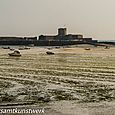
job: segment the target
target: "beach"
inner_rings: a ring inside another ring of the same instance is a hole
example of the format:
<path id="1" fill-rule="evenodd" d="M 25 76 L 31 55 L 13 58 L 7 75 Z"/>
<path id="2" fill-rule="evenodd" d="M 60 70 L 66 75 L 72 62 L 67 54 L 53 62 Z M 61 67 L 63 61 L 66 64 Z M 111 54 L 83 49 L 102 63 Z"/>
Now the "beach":
<path id="1" fill-rule="evenodd" d="M 13 57 L 8 55 L 9 52 L 13 52 L 7 49 L 0 48 L 0 108 L 19 107 L 23 108 L 26 107 L 32 107 L 37 108 L 41 107 L 46 108 L 45 115 L 114 115 L 115 113 L 115 54 L 115 46 L 110 47 L 110 49 L 106 49 L 102 46 L 98 47 L 87 45 L 77 45 L 75 46 L 55 48 L 57 47 L 32 47 L 27 50 L 20 50 L 22 57 Z M 54 55 L 47 55 L 46 52 L 51 51 L 55 53 Z M 85 50 L 86 48 L 90 48 L 90 50 Z"/>

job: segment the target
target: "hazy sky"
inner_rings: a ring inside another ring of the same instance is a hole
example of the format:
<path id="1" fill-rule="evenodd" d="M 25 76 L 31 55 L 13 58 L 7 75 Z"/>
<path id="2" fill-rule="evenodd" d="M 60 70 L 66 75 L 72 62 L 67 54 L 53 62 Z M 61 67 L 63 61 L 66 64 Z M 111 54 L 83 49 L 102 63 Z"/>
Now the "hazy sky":
<path id="1" fill-rule="evenodd" d="M 64 26 L 68 28 L 68 33 L 81 34 L 82 34 L 86 37 L 91 37 L 95 39 L 115 39 L 115 0 L 0 0 L 0 36 L 6 35 L 15 36 L 38 36 L 41 34 L 57 34 L 57 28 L 61 27 L 65 27 Z"/>

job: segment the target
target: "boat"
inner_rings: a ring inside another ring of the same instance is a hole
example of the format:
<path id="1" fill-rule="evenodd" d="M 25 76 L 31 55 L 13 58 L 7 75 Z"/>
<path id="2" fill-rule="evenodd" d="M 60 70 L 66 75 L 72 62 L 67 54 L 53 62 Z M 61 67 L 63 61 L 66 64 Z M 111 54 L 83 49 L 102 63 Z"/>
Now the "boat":
<path id="1" fill-rule="evenodd" d="M 14 56 L 19 57 L 21 56 L 20 52 L 17 50 L 16 50 L 12 53 L 7 54 L 10 56 Z"/>
<path id="2" fill-rule="evenodd" d="M 90 50 L 90 48 L 85 48 L 85 50 Z"/>
<path id="3" fill-rule="evenodd" d="M 10 47 L 1 47 L 4 49 L 10 49 Z"/>
<path id="4" fill-rule="evenodd" d="M 54 48 L 58 49 L 61 47 L 57 46 Z"/>
<path id="5" fill-rule="evenodd" d="M 26 47 L 23 49 L 30 49 L 30 47 Z"/>
<path id="6" fill-rule="evenodd" d="M 21 50 L 26 50 L 31 48 L 28 47 L 21 47 L 17 49 Z"/>
<path id="7" fill-rule="evenodd" d="M 110 47 L 109 46 L 105 46 L 105 49 L 110 49 Z"/>
<path id="8" fill-rule="evenodd" d="M 14 48 L 10 48 L 11 52 L 12 51 L 16 50 Z"/>
<path id="9" fill-rule="evenodd" d="M 49 51 L 45 52 L 49 55 L 54 55 L 54 53 Z"/>
<path id="10" fill-rule="evenodd" d="M 54 49 L 51 47 L 46 48 L 49 50 L 50 50 Z"/>

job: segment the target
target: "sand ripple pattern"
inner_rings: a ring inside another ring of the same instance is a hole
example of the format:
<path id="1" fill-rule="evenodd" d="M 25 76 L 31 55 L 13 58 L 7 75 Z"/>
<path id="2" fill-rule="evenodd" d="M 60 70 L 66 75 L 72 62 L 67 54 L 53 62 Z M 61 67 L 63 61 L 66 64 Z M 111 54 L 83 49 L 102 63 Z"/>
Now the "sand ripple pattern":
<path id="1" fill-rule="evenodd" d="M 22 55 L 23 56 L 18 58 L 12 57 L 10 57 L 6 54 L 10 51 L 4 49 L 0 49 L 0 102 L 23 102 L 30 101 L 38 103 L 36 102 L 44 102 L 64 100 L 78 100 L 78 102 L 89 102 L 110 101 L 115 100 L 115 49 L 113 46 L 111 49 L 97 48 L 93 48 L 89 51 L 86 51 L 82 48 L 70 48 L 52 49 L 55 53 L 55 55 L 47 55 L 44 53 L 48 50 L 44 48 L 31 48 L 30 50 L 22 51 L 21 50 Z"/>

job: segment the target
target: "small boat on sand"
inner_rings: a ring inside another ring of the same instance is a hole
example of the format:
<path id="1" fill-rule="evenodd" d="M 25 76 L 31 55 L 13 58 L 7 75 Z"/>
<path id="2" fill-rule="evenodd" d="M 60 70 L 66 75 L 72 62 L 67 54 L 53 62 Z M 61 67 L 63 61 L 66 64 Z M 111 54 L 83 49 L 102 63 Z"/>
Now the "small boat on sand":
<path id="1" fill-rule="evenodd" d="M 1 47 L 4 49 L 10 49 L 10 47 Z"/>
<path id="2" fill-rule="evenodd" d="M 45 52 L 49 55 L 54 55 L 54 53 L 49 51 Z"/>
<path id="3" fill-rule="evenodd" d="M 17 50 L 16 50 L 12 53 L 7 54 L 10 56 L 20 57 L 21 55 L 19 51 Z"/>
<path id="4" fill-rule="evenodd" d="M 85 48 L 85 50 L 90 50 L 90 48 Z"/>
<path id="5" fill-rule="evenodd" d="M 51 47 L 46 48 L 49 50 L 50 50 L 54 49 Z"/>
<path id="6" fill-rule="evenodd" d="M 21 50 L 26 50 L 31 48 L 28 47 L 21 47 L 17 49 Z"/>
<path id="7" fill-rule="evenodd" d="M 105 46 L 105 49 L 110 49 L 110 47 L 109 46 Z"/>
<path id="8" fill-rule="evenodd" d="M 14 48 L 10 48 L 11 52 L 12 51 L 16 50 Z"/>

